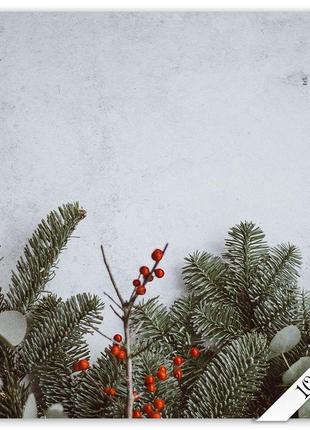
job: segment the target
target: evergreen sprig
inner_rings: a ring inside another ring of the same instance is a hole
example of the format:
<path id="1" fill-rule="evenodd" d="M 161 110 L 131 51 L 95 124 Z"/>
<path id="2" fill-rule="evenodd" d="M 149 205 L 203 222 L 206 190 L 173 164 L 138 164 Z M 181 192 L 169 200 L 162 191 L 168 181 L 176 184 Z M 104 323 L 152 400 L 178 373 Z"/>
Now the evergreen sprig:
<path id="1" fill-rule="evenodd" d="M 189 417 L 202 418 L 232 418 L 249 417 L 249 405 L 252 400 L 262 385 L 266 375 L 266 371 L 268 367 L 267 359 L 268 355 L 268 345 L 265 337 L 254 333 L 248 333 L 233 341 L 218 354 L 198 380 L 191 394 L 185 415 Z"/>
<path id="2" fill-rule="evenodd" d="M 22 368 L 27 371 L 45 362 L 61 345 L 64 339 L 70 338 L 77 326 L 81 334 L 90 333 L 92 332 L 91 326 L 98 323 L 102 320 L 101 314 L 103 305 L 98 297 L 85 293 L 70 297 L 67 301 L 59 303 L 43 320 L 37 321 L 19 347 L 19 358 Z"/>
<path id="3" fill-rule="evenodd" d="M 64 248 L 77 225 L 86 215 L 86 211 L 82 210 L 77 202 L 72 204 L 66 204 L 58 208 L 58 211 L 53 211 L 48 215 L 46 220 L 42 220 L 35 232 L 24 249 L 24 254 L 17 263 L 16 272 L 12 271 L 12 279 L 7 296 L 7 306 L 11 309 L 17 310 L 23 313 L 27 313 L 39 297 L 45 286 L 55 275 L 55 271 L 60 253 Z"/>

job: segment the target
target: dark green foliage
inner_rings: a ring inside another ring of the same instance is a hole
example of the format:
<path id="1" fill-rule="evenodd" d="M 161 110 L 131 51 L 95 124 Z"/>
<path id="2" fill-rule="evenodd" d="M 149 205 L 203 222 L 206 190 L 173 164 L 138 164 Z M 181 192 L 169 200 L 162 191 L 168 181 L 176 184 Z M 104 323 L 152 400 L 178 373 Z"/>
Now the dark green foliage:
<path id="1" fill-rule="evenodd" d="M 0 379 L 1 383 L 0 390 L 0 418 L 22 418 L 23 410 L 27 397 L 27 386 L 23 383 L 22 378 L 19 372 L 14 359 L 14 354 L 12 350 L 0 341 Z"/>
<path id="2" fill-rule="evenodd" d="M 169 318 L 168 313 L 164 305 L 158 303 L 158 298 L 156 297 L 151 299 L 146 302 L 143 301 L 139 304 L 135 306 L 135 311 L 132 318 L 131 324 L 134 328 L 135 334 L 139 335 L 142 330 L 144 338 L 150 340 L 157 339 L 161 339 L 166 338 L 169 327 Z"/>
<path id="3" fill-rule="evenodd" d="M 40 321 L 37 318 L 36 324 L 32 327 L 24 340 L 20 345 L 18 349 L 18 355 L 22 369 L 26 372 L 46 362 L 61 345 L 63 341 L 70 338 L 78 326 L 81 336 L 85 333 L 92 331 L 90 326 L 100 322 L 103 307 L 98 297 L 84 293 L 73 297 L 64 302 L 60 302 L 45 318 Z"/>
<path id="4" fill-rule="evenodd" d="M 126 378 L 124 365 L 119 363 L 117 359 L 107 352 L 101 354 L 94 366 L 86 373 L 81 376 L 78 385 L 74 394 L 76 402 L 76 406 L 75 417 L 86 418 L 121 418 L 125 416 L 126 392 L 125 378 Z M 115 387 L 117 391 L 117 397 L 112 397 L 108 396 L 102 391 L 106 387 Z"/>
<path id="5" fill-rule="evenodd" d="M 266 338 L 254 333 L 244 335 L 233 341 L 219 353 L 209 365 L 200 377 L 192 390 L 185 415 L 189 417 L 202 418 L 208 417 L 213 418 L 231 418 L 250 417 L 249 410 L 249 404 L 261 387 L 266 375 L 268 347 Z"/>
<path id="6" fill-rule="evenodd" d="M 308 354 L 310 318 L 310 306 L 308 297 L 300 292 L 297 286 L 298 272 L 301 262 L 300 254 L 297 248 L 289 243 L 272 248 L 268 248 L 263 231 L 250 222 L 242 222 L 230 230 L 223 257 L 217 257 L 205 252 L 195 252 L 185 259 L 184 280 L 188 290 L 188 295 L 176 301 L 164 319 L 169 321 L 169 331 L 152 345 L 153 350 L 166 357 L 170 347 L 170 362 L 176 353 L 188 358 L 183 366 L 184 376 L 180 384 L 182 395 L 177 411 L 173 411 L 173 416 L 204 417 L 253 417 L 263 413 L 282 393 L 281 378 L 286 366 L 282 358 L 267 359 L 269 342 L 276 333 L 287 325 L 294 324 L 302 330 L 302 341 L 286 355 L 290 364 L 296 361 L 300 356 Z M 139 340 L 143 343 L 144 334 L 149 332 L 151 322 L 139 308 Z M 189 356 L 189 351 L 192 346 L 197 346 L 202 352 L 198 359 L 194 359 Z M 152 302 L 152 307 L 156 309 L 156 302 Z"/>
<path id="7" fill-rule="evenodd" d="M 11 309 L 18 310 L 25 314 L 35 302 L 44 289 L 46 283 L 54 277 L 59 255 L 66 245 L 70 237 L 77 225 L 85 216 L 85 211 L 79 207 L 78 203 L 64 205 L 56 211 L 52 211 L 47 217 L 46 221 L 42 220 L 29 242 L 25 247 L 24 254 L 17 263 L 17 271 L 12 273 L 12 280 L 7 297 L 8 305 Z"/>
<path id="8" fill-rule="evenodd" d="M 61 402 L 69 416 L 75 416 L 74 387 L 76 378 L 72 376 L 72 363 L 81 358 L 87 358 L 89 354 L 84 335 L 92 332 L 94 325 L 100 323 L 103 306 L 98 297 L 87 294 L 80 294 L 65 301 L 50 293 L 45 290 L 46 283 L 54 277 L 59 255 L 66 245 L 79 221 L 85 217 L 85 211 L 79 207 L 78 203 L 64 205 L 49 214 L 46 221 L 42 220 L 25 249 L 24 254 L 17 263 L 17 270 L 12 275 L 12 281 L 6 298 L 0 293 L 0 312 L 7 310 L 17 310 L 27 315 L 28 327 L 27 335 L 23 341 L 16 349 L 0 344 L 0 377 L 3 382 L 3 386 L 0 390 L 0 417 L 22 417 L 25 402 L 30 391 L 34 390 L 40 415 L 49 406 L 57 402 Z M 31 382 L 25 383 L 26 379 Z"/>
<path id="9" fill-rule="evenodd" d="M 216 307 L 211 304 L 198 304 L 192 317 L 193 326 L 197 334 L 201 336 L 204 339 L 212 339 L 213 345 L 217 347 L 221 347 L 238 337 L 243 333 L 243 330 L 239 314 L 235 308 L 230 306 L 221 306 L 220 310 L 219 312 L 219 307 Z"/>
<path id="10" fill-rule="evenodd" d="M 285 356 L 290 365 L 300 357 L 309 354 L 310 330 L 310 297 L 298 289 L 297 282 L 301 260 L 298 248 L 288 243 L 269 249 L 261 229 L 250 222 L 243 222 L 229 230 L 225 251 L 222 257 L 214 256 L 206 252 L 195 252 L 187 258 L 183 272 L 188 294 L 180 298 L 168 309 L 160 303 L 157 297 L 135 305 L 130 323 L 133 344 L 132 348 L 134 388 L 138 395 L 133 407 L 140 407 L 158 397 L 163 398 L 167 405 L 163 413 L 166 418 L 190 417 L 205 418 L 255 417 L 261 415 L 284 391 L 281 379 L 286 366 L 281 356 L 270 359 L 268 346 L 274 335 L 287 325 L 294 324 L 300 328 L 303 340 Z M 27 315 L 29 329 L 24 341 L 14 350 L 0 344 L 0 377 L 3 381 L 0 400 L 0 417 L 21 417 L 30 388 L 35 390 L 40 416 L 51 405 L 61 402 L 68 417 L 89 418 L 122 418 L 126 416 L 127 392 L 125 363 L 116 359 L 107 349 L 87 372 L 73 372 L 72 365 L 80 359 L 90 357 L 84 334 L 93 332 L 93 327 L 100 322 L 103 305 L 98 297 L 83 293 L 65 300 L 45 291 L 46 283 L 53 278 L 59 255 L 79 221 L 86 215 L 77 204 L 68 204 L 48 216 L 47 221 L 42 221 L 29 243 L 12 276 L 12 281 L 7 299 L 0 293 L 0 312 L 7 308 L 19 310 Z M 169 376 L 165 381 L 156 381 L 157 389 L 155 394 L 147 392 L 143 381 L 146 374 L 156 375 L 159 366 L 166 366 Z M 179 382 L 172 376 L 174 355 L 184 356 L 183 377 Z M 112 386 L 116 388 L 117 396 L 107 396 L 102 389 Z M 190 350 L 194 345 L 202 352 L 198 358 L 191 357 Z M 31 387 L 25 384 L 24 376 L 30 372 Z"/>

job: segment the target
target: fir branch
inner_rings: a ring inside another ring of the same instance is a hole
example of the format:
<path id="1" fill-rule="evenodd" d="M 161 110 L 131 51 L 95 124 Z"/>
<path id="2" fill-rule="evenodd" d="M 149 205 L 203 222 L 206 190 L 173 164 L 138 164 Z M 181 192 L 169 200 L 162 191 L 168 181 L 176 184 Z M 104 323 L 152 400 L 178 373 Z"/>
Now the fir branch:
<path id="1" fill-rule="evenodd" d="M 185 259 L 186 264 L 183 269 L 184 281 L 189 291 L 195 295 L 203 298 L 206 302 L 213 301 L 218 302 L 216 303 L 230 304 L 231 300 L 223 282 L 223 276 L 227 269 L 227 265 L 219 258 L 205 252 L 201 253 L 197 251 Z"/>
<path id="2" fill-rule="evenodd" d="M 76 412 L 75 417 L 80 418 L 125 418 L 125 408 L 127 397 L 127 392 L 125 383 L 126 373 L 124 366 L 120 365 L 117 359 L 110 354 L 106 353 L 102 353 L 95 365 L 90 368 L 87 373 L 83 374 L 75 391 L 76 401 Z M 109 396 L 104 396 L 103 389 L 107 386 L 116 388 L 117 394 L 117 401 Z"/>
<path id="3" fill-rule="evenodd" d="M 204 341 L 207 341 L 218 348 L 238 337 L 244 333 L 240 319 L 239 313 L 234 308 L 223 305 L 208 304 L 202 303 L 196 307 L 195 312 L 192 318 L 193 326 L 197 334 L 201 336 Z"/>
<path id="4" fill-rule="evenodd" d="M 165 339 L 168 330 L 169 324 L 169 319 L 167 310 L 164 305 L 160 304 L 158 301 L 158 296 L 153 298 L 142 302 L 134 306 L 130 321 L 131 326 L 133 330 L 137 335 L 142 334 L 144 338 L 149 340 L 154 338 L 159 339 L 157 338 Z"/>
<path id="5" fill-rule="evenodd" d="M 255 283 L 260 264 L 265 259 L 268 254 L 268 249 L 263 231 L 252 222 L 241 222 L 240 224 L 233 227 L 228 232 L 229 238 L 225 240 L 226 251 L 222 256 L 229 265 L 229 270 L 227 270 L 225 282 L 230 295 L 234 297 L 237 305 L 243 317 L 244 324 L 250 331 L 253 327 L 253 322 L 254 306 L 252 302 L 251 294 L 250 290 Z"/>
<path id="6" fill-rule="evenodd" d="M 267 359 L 268 350 L 266 340 L 263 336 L 253 333 L 244 335 L 233 342 L 217 355 L 200 378 L 190 396 L 187 409 L 185 413 L 186 417 L 207 418 L 232 418 L 249 417 L 249 404 L 255 395 L 259 390 L 265 378 L 268 366 Z"/>
<path id="7" fill-rule="evenodd" d="M 52 211 L 47 217 L 46 221 L 42 220 L 29 242 L 25 247 L 24 254 L 17 263 L 17 271 L 12 273 L 12 278 L 10 287 L 7 295 L 8 299 L 7 303 L 9 308 L 25 313 L 29 311 L 34 302 L 38 299 L 46 284 L 49 281 L 54 277 L 59 255 L 64 248 L 78 223 L 86 216 L 86 212 L 80 208 L 78 203 L 70 203 L 59 207 L 58 211 Z"/>
<path id="8" fill-rule="evenodd" d="M 24 371 L 28 371 L 44 362 L 55 353 L 65 339 L 69 338 L 77 326 L 82 334 L 92 332 L 91 326 L 98 323 L 102 320 L 101 313 L 103 305 L 97 297 L 85 293 L 72 297 L 65 302 L 59 303 L 49 315 L 32 328 L 22 343 L 18 347 L 21 366 Z"/>

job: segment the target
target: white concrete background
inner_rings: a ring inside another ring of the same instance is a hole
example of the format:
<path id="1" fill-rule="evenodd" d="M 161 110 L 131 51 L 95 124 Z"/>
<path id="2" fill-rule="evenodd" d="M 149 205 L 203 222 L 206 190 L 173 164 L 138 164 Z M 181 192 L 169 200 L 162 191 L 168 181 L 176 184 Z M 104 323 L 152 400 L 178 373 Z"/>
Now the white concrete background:
<path id="1" fill-rule="evenodd" d="M 149 264 L 151 250 L 169 241 L 170 247 L 163 264 L 168 276 L 153 284 L 147 297 L 158 293 L 166 304 L 184 291 L 180 273 L 184 256 L 199 248 L 220 254 L 229 227 L 241 220 L 253 220 L 263 227 L 271 245 L 288 240 L 300 246 L 304 259 L 300 285 L 309 287 L 310 227 L 309 175 L 310 165 L 309 77 L 310 69 L 310 13 L 0 13 L 0 45 L 1 217 L 0 232 L 2 261 L 0 267 L 1 283 L 5 287 L 9 284 L 10 272 L 35 226 L 48 211 L 67 201 L 79 200 L 89 213 L 77 230 L 80 239 L 74 239 L 62 256 L 57 275 L 49 287 L 64 297 L 83 291 L 100 293 L 111 288 L 101 261 L 99 246 L 105 244 L 115 276 L 124 293 L 130 294 L 132 281 L 140 264 Z M 119 324 L 107 308 L 104 331 L 112 335 Z M 95 337 L 90 340 L 94 355 L 103 348 L 102 338 Z"/>

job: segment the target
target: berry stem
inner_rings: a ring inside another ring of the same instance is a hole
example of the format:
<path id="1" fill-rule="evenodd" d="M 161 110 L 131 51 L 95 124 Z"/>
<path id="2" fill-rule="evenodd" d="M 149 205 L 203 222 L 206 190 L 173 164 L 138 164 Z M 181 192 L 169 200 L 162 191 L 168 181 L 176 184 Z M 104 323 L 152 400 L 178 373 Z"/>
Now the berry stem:
<path id="1" fill-rule="evenodd" d="M 120 315 L 119 314 L 110 303 L 110 307 L 112 310 L 116 315 L 119 319 L 123 320 L 125 318 Z"/>
<path id="2" fill-rule="evenodd" d="M 108 340 L 119 345 L 122 345 L 122 342 L 118 342 L 113 339 L 105 334 L 94 326 L 92 324 L 90 327 L 102 336 Z"/>
<path id="3" fill-rule="evenodd" d="M 153 274 L 158 265 L 159 265 L 160 261 L 156 261 L 158 262 L 155 262 L 149 274 L 146 278 L 144 278 L 143 282 L 141 285 L 145 286 L 148 282 L 148 278 Z M 128 303 L 129 303 L 129 312 L 130 312 L 133 306 L 138 295 L 136 293 L 134 289 L 133 291 Z M 168 245 L 168 243 L 166 243 L 163 249 L 163 251 L 162 258 L 163 258 L 167 249 Z"/>
<path id="4" fill-rule="evenodd" d="M 122 306 L 125 304 L 124 300 L 117 286 L 115 281 L 108 263 L 106 257 L 103 245 L 101 245 L 101 250 L 104 263 L 107 270 L 112 284 L 117 295 Z"/>
<path id="5" fill-rule="evenodd" d="M 130 313 L 126 313 L 124 320 L 125 343 L 127 355 L 126 366 L 127 388 L 127 416 L 128 418 L 132 418 L 132 414 L 134 401 L 133 386 L 133 382 L 132 361 L 131 351 L 130 332 L 129 321 Z"/>
<path id="6" fill-rule="evenodd" d="M 105 292 L 102 293 L 109 298 L 121 311 L 122 309 L 122 307 L 114 300 L 112 296 Z"/>
<path id="7" fill-rule="evenodd" d="M 135 289 L 133 291 L 128 301 L 124 300 L 117 286 L 108 263 L 106 257 L 103 246 L 101 244 L 101 250 L 104 263 L 109 275 L 111 282 L 121 304 L 118 304 L 108 293 L 104 293 L 123 312 L 123 316 L 120 315 L 111 304 L 110 306 L 114 313 L 123 321 L 124 333 L 125 334 L 124 345 L 127 357 L 126 360 L 127 405 L 126 416 L 131 419 L 133 414 L 134 397 L 133 390 L 133 365 L 132 358 L 140 354 L 145 348 L 131 355 L 130 323 L 130 319 L 133 306 L 138 296 Z M 149 278 L 154 272 L 160 261 L 156 261 L 153 266 L 148 276 L 144 278 L 142 285 L 145 286 L 148 282 Z M 91 327 L 106 338 L 110 340 L 114 343 L 119 343 L 104 334 L 94 327 Z M 163 249 L 162 257 L 163 257 L 168 246 L 168 242 Z"/>

